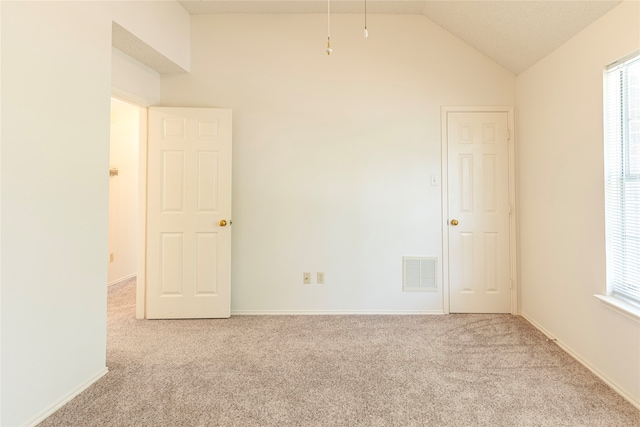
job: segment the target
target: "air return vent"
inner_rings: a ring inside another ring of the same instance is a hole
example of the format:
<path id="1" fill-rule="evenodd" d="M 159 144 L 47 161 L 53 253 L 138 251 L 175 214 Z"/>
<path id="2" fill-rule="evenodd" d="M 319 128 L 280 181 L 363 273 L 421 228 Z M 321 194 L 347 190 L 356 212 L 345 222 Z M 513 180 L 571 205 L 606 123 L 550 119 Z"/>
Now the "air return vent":
<path id="1" fill-rule="evenodd" d="M 403 257 L 403 291 L 437 291 L 437 258 L 433 257 Z"/>

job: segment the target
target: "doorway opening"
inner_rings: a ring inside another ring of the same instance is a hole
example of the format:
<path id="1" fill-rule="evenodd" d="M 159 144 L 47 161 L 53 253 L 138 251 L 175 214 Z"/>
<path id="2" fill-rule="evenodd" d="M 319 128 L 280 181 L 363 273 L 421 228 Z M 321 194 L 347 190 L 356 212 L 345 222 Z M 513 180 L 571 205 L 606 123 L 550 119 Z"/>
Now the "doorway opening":
<path id="1" fill-rule="evenodd" d="M 107 259 L 108 265 L 108 286 L 120 285 L 132 281 L 136 281 L 136 317 L 140 318 L 144 317 L 144 229 L 145 195 L 143 189 L 145 184 L 146 162 L 146 108 L 121 98 L 111 97 L 110 135 L 108 249 Z"/>
<path id="2" fill-rule="evenodd" d="M 139 108 L 131 104 L 111 98 L 110 147 L 109 192 L 108 253 L 108 286 L 118 284 L 135 278 L 137 274 L 138 184 Z"/>

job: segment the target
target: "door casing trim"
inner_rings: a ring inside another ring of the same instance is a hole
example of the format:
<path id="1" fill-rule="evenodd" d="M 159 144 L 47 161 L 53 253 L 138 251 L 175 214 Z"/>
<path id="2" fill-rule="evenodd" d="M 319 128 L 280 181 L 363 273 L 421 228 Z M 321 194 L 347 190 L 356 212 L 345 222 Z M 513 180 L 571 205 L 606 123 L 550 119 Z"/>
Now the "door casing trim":
<path id="1" fill-rule="evenodd" d="M 517 241 L 516 237 L 517 227 L 516 193 L 515 188 L 516 184 L 515 171 L 515 133 L 514 106 L 441 106 L 441 184 L 442 228 L 442 254 L 441 273 L 443 290 L 442 295 L 442 307 L 445 314 L 450 314 L 449 257 L 449 248 L 448 223 L 449 219 L 448 202 L 448 112 L 467 112 L 471 113 L 488 112 L 498 112 L 507 113 L 507 119 L 510 136 L 508 141 L 509 185 L 508 196 L 510 208 L 509 223 L 509 259 L 511 291 L 511 315 L 519 315 L 519 299 L 517 249 Z"/>
<path id="2" fill-rule="evenodd" d="M 148 146 L 148 106 L 145 108 L 141 108 L 140 113 L 139 159 L 138 194 L 138 204 L 139 208 L 138 217 L 138 273 L 136 285 L 136 319 L 146 319 L 146 265 L 147 247 L 146 243 L 147 237 L 147 175 L 148 160 L 147 158 Z"/>

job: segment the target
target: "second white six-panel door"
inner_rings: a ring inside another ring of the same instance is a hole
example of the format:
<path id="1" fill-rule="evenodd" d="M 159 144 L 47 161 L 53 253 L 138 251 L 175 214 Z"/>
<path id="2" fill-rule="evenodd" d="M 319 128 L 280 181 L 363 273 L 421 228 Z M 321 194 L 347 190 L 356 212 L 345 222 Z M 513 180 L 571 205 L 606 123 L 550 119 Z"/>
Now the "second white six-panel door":
<path id="1" fill-rule="evenodd" d="M 508 114 L 504 112 L 447 112 L 448 149 L 448 184 L 449 288 L 449 310 L 453 313 L 511 313 L 509 210 L 509 183 Z"/>

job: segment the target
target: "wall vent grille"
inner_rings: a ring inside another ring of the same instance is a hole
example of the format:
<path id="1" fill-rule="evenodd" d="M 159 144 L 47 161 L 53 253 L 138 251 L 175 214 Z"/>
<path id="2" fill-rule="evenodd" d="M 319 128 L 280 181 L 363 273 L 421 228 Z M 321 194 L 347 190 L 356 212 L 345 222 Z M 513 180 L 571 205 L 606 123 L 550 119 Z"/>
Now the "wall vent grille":
<path id="1" fill-rule="evenodd" d="M 437 291 L 437 257 L 411 257 L 407 256 L 403 258 L 403 291 L 421 291 L 430 292 Z"/>

